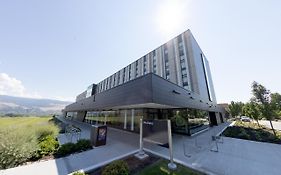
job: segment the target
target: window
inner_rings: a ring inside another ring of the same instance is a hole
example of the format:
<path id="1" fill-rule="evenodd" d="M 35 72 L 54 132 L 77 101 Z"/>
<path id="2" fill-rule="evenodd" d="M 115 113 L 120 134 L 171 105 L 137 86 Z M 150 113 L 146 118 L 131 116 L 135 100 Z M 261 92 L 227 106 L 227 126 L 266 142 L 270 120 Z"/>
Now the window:
<path id="1" fill-rule="evenodd" d="M 146 56 L 144 56 L 143 61 L 143 65 L 144 69 L 143 70 L 143 75 L 145 75 L 147 71 L 146 66 L 147 68 L 147 60 Z"/>
<path id="2" fill-rule="evenodd" d="M 129 65 L 129 76 L 128 80 L 131 80 L 131 65 Z"/>
<path id="3" fill-rule="evenodd" d="M 113 82 L 113 86 L 111 87 L 114 87 L 116 82 L 116 73 L 112 76 L 114 76 Z"/>
<path id="4" fill-rule="evenodd" d="M 205 66 L 209 66 L 208 65 L 207 61 L 204 55 L 203 54 L 202 52 L 201 56 L 202 64 L 204 73 L 206 86 L 207 88 L 208 96 L 210 101 L 213 101 L 212 95 L 212 91 L 210 89 L 210 80 L 209 76 L 210 77 L 209 73 L 207 69 L 209 68 Z"/>
<path id="5" fill-rule="evenodd" d="M 166 74 L 166 79 L 169 80 L 170 79 L 170 75 L 168 74 Z"/>
<path id="6" fill-rule="evenodd" d="M 170 79 L 169 64 L 168 55 L 168 51 L 167 44 L 165 44 L 164 47 L 164 65 L 165 69 L 166 79 L 169 80 Z"/>
<path id="7" fill-rule="evenodd" d="M 157 66 L 156 61 L 156 52 L 154 49 L 153 54 L 153 62 L 152 60 L 153 66 L 153 73 L 157 74 L 156 73 L 156 64 Z"/>
<path id="8" fill-rule="evenodd" d="M 103 87 L 104 81 L 102 81 L 101 86 L 101 93 L 103 91 Z"/>
<path id="9" fill-rule="evenodd" d="M 117 85 L 119 85 L 120 79 L 120 70 L 117 74 Z"/>
<path id="10" fill-rule="evenodd" d="M 178 48 L 179 50 L 180 64 L 182 76 L 182 86 L 186 89 L 188 89 L 188 78 L 187 67 L 185 59 L 186 57 L 184 51 L 184 46 L 182 38 L 181 34 L 179 37 L 178 35 Z"/>
<path id="11" fill-rule="evenodd" d="M 109 77 L 108 80 L 109 81 L 108 88 L 109 90 L 111 87 L 111 77 Z"/>
<path id="12" fill-rule="evenodd" d="M 178 39 L 179 44 L 181 41 L 182 43 L 182 36 L 180 35 L 177 37 Z"/>
<path id="13" fill-rule="evenodd" d="M 179 55 L 182 56 L 184 55 L 184 50 L 179 48 Z"/>
<path id="14" fill-rule="evenodd" d="M 182 76 L 187 76 L 187 71 L 185 67 L 183 70 L 182 68 Z"/>
<path id="15" fill-rule="evenodd" d="M 124 67 L 123 72 L 123 84 L 125 81 L 125 77 L 126 69 Z"/>
<path id="16" fill-rule="evenodd" d="M 137 59 L 135 66 L 136 64 L 135 73 L 135 77 L 138 77 L 138 64 L 139 66 L 138 61 Z"/>
<path id="17" fill-rule="evenodd" d="M 183 56 L 184 54 L 184 47 L 183 42 L 181 34 L 179 37 L 178 35 L 178 44 L 179 56 Z"/>

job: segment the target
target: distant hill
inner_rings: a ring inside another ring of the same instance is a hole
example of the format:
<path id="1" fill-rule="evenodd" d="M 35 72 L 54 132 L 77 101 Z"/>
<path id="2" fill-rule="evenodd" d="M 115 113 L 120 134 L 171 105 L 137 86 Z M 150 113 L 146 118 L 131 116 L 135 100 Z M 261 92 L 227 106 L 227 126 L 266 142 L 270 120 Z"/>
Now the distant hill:
<path id="1" fill-rule="evenodd" d="M 42 115 L 55 114 L 59 114 L 64 107 L 72 102 L 61 101 L 57 100 L 47 99 L 37 99 L 18 97 L 4 95 L 0 95 L 0 113 L 1 115 L 10 114 L 31 115 Z"/>

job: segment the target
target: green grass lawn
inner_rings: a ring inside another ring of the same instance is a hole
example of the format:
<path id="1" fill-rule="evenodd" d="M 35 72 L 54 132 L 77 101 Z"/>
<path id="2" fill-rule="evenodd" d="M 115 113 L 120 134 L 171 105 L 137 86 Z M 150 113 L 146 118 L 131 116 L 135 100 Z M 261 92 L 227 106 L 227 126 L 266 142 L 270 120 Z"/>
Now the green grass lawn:
<path id="1" fill-rule="evenodd" d="M 262 126 L 258 126 L 258 124 L 250 122 L 248 122 L 236 121 L 235 125 L 231 127 L 228 127 L 223 133 L 224 136 L 248 140 L 263 142 L 274 143 L 281 144 L 281 132 L 276 130 L 277 136 L 274 136 L 274 135 L 271 129 L 261 125 Z"/>
<path id="2" fill-rule="evenodd" d="M 174 171 L 169 170 L 168 166 L 168 161 L 166 160 L 160 160 L 155 163 L 145 168 L 141 171 L 136 174 L 137 175 L 203 175 L 202 173 L 195 171 L 181 165 L 177 164 L 177 169 Z"/>
<path id="3" fill-rule="evenodd" d="M 43 156 L 51 154 L 54 150 L 57 145 L 57 141 L 55 141 L 55 137 L 57 136 L 59 129 L 54 123 L 49 121 L 52 117 L 0 117 L 0 138 L 1 142 L 0 147 L 0 169 L 11 168 L 19 165 L 34 158 L 35 159 L 41 158 Z"/>

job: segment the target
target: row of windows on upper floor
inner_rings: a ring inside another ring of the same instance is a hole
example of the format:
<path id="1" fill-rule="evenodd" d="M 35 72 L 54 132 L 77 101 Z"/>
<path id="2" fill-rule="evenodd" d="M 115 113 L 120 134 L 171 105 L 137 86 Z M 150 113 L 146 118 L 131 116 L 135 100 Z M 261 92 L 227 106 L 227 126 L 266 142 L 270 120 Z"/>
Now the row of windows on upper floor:
<path id="1" fill-rule="evenodd" d="M 144 75 L 148 73 L 148 72 L 157 73 L 157 56 L 156 49 L 141 59 L 138 59 L 135 63 L 135 65 L 133 69 L 133 64 L 131 64 L 99 83 L 97 87 L 97 92 L 99 93 L 103 91 L 111 88 L 126 82 L 138 77 L 141 75 Z M 186 59 L 187 51 L 184 47 L 184 42 L 182 38 L 184 36 L 180 35 L 179 35 L 177 39 L 178 43 L 177 47 L 178 49 L 178 55 L 180 59 L 180 65 L 182 76 L 182 86 L 187 89 L 189 89 L 188 85 L 187 70 L 187 61 Z M 168 50 L 168 44 L 164 44 L 162 47 L 163 51 L 164 67 L 164 78 L 170 81 L 169 53 Z M 150 60 L 151 69 L 148 68 L 148 60 Z M 143 71 L 140 71 L 141 68 L 143 68 Z M 134 75 L 132 75 L 133 71 L 134 68 Z M 140 67 L 140 66 L 142 62 L 142 67 Z M 121 79 L 122 76 L 122 81 Z"/>

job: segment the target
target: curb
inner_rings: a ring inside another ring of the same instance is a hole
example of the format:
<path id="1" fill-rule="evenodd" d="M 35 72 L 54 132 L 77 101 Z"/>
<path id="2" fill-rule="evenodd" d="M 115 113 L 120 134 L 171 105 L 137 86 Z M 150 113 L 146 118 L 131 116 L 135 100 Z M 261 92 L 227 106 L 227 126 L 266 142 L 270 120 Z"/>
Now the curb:
<path id="1" fill-rule="evenodd" d="M 198 171 L 205 174 L 212 175 L 217 175 L 211 172 L 198 167 L 195 167 L 192 165 L 182 161 L 174 158 L 174 160 L 175 162 L 180 164 L 186 166 L 186 167 L 196 171 Z M 170 160 L 170 157 L 156 152 L 146 148 L 144 148 L 144 150 L 152 154 L 156 155 L 165 159 Z"/>
<path id="2" fill-rule="evenodd" d="M 116 160 L 122 159 L 123 158 L 134 154 L 138 152 L 138 150 L 134 150 L 136 151 L 132 151 L 128 153 L 124 154 L 120 156 L 114 157 L 116 158 L 110 159 L 108 160 L 94 165 L 78 170 L 72 172 L 67 175 L 72 175 L 73 173 L 78 171 L 79 172 L 84 172 L 86 173 L 98 168 L 108 164 Z"/>

